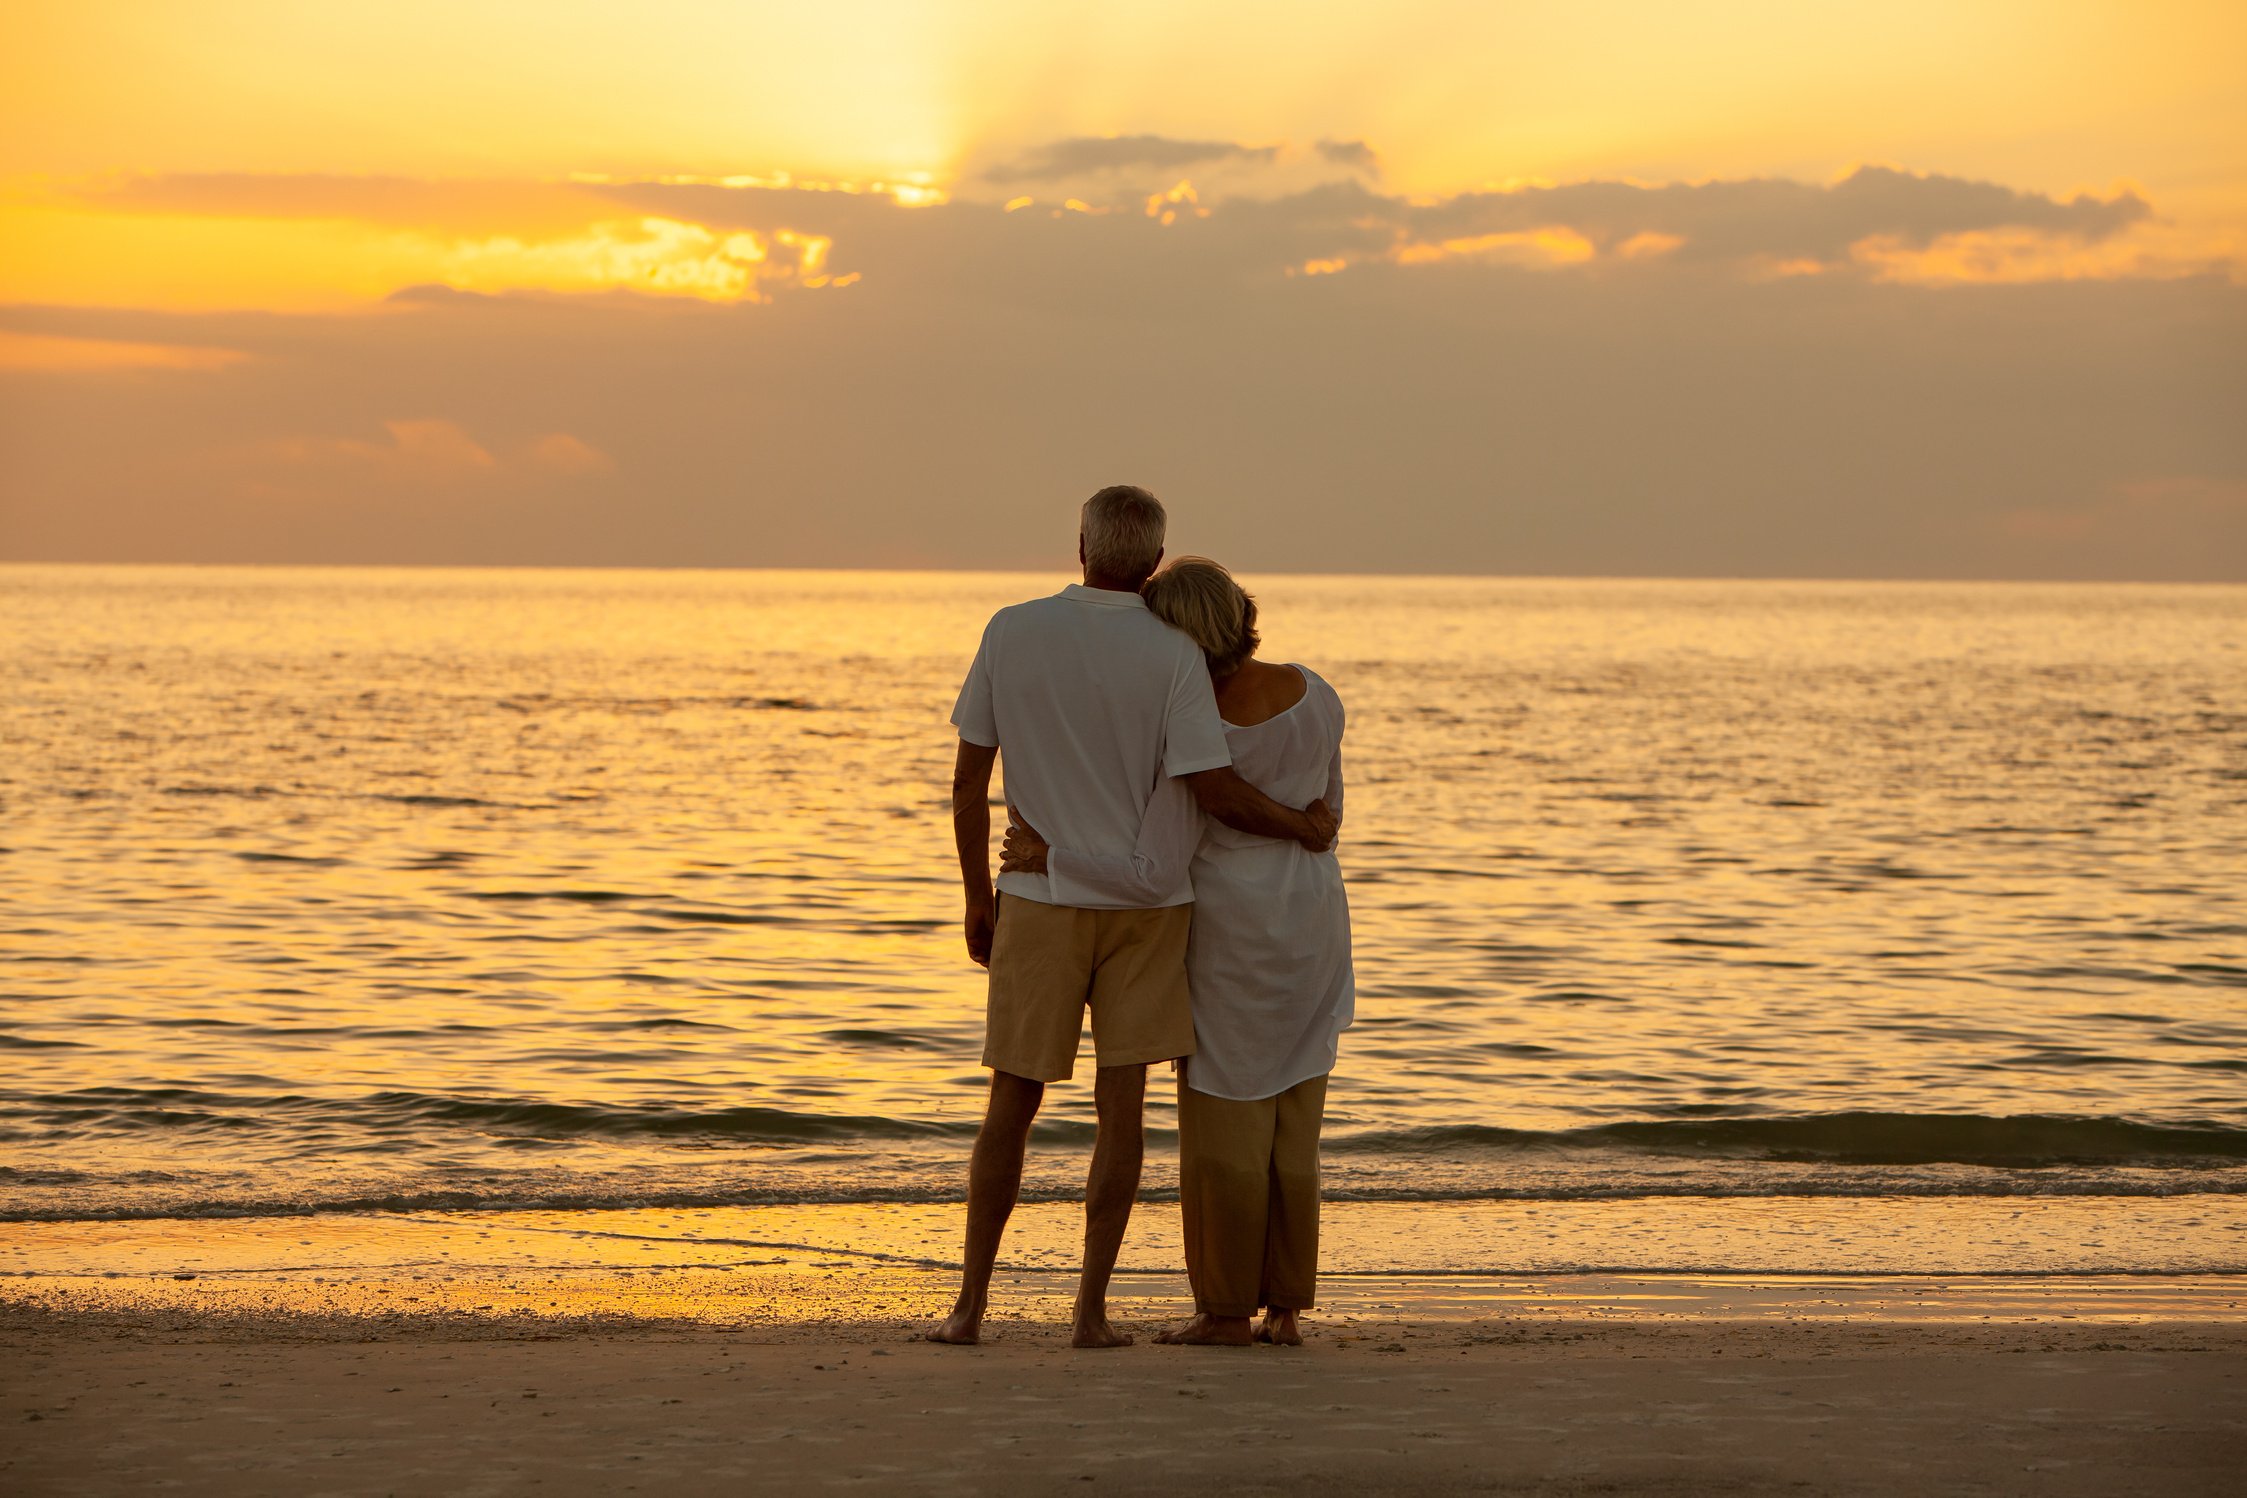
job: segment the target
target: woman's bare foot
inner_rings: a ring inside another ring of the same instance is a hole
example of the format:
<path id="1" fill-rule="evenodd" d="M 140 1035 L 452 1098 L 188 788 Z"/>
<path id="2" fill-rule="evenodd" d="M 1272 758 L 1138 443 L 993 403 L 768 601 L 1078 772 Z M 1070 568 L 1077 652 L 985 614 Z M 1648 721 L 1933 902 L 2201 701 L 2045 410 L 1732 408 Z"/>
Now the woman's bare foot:
<path id="1" fill-rule="evenodd" d="M 972 1303 L 963 1297 L 944 1320 L 924 1334 L 924 1339 L 933 1343 L 974 1346 L 980 1343 L 980 1322 L 984 1309 L 983 1305 Z"/>
<path id="2" fill-rule="evenodd" d="M 1134 1337 L 1115 1330 L 1103 1316 L 1093 1321 L 1079 1320 L 1074 1325 L 1071 1346 L 1078 1349 L 1094 1349 L 1133 1346 Z"/>
<path id="3" fill-rule="evenodd" d="M 1249 1346 L 1251 1341 L 1250 1319 L 1246 1317 L 1232 1317 L 1198 1314 L 1186 1325 L 1159 1334 L 1156 1340 L 1162 1344 L 1204 1346 Z"/>
<path id="4" fill-rule="evenodd" d="M 1269 1310 L 1255 1333 L 1255 1341 L 1276 1345 L 1289 1346 L 1303 1346 L 1297 1311 L 1274 1308 Z"/>

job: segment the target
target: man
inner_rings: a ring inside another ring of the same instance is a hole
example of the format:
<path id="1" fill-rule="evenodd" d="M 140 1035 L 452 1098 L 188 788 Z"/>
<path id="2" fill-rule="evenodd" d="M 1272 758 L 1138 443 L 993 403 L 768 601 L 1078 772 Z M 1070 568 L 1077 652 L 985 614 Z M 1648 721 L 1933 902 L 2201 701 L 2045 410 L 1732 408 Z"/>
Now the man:
<path id="1" fill-rule="evenodd" d="M 1184 779 L 1204 811 L 1239 829 L 1325 849 L 1336 825 L 1321 805 L 1298 811 L 1272 801 L 1235 774 L 1201 650 L 1148 612 L 1137 591 L 1160 563 L 1167 516 L 1153 494 L 1131 485 L 1103 488 L 1082 506 L 1079 552 L 1084 581 L 1056 595 L 1003 609 L 989 623 L 951 718 L 960 736 L 953 788 L 953 818 L 965 896 L 968 954 L 990 972 L 984 1064 L 993 1070 L 987 1109 L 971 1158 L 962 1290 L 949 1317 L 926 1335 L 934 1342 L 977 1343 L 999 1242 L 1018 1195 L 1026 1142 L 1047 1082 L 1071 1076 L 1084 1014 L 1090 1008 L 1095 1045 L 1097 1134 L 1087 1187 L 1085 1253 L 1071 1339 L 1079 1349 L 1129 1345 L 1107 1322 L 1106 1291 L 1140 1180 L 1145 1066 L 1195 1049 L 1184 967 L 1192 893 L 1186 881 L 1150 908 L 1133 908 L 1049 874 L 1005 873 L 995 893 L 989 867 L 991 767 L 1003 748 L 1007 804 L 1059 846 L 1130 857 L 1149 801 L 1164 775 Z"/>

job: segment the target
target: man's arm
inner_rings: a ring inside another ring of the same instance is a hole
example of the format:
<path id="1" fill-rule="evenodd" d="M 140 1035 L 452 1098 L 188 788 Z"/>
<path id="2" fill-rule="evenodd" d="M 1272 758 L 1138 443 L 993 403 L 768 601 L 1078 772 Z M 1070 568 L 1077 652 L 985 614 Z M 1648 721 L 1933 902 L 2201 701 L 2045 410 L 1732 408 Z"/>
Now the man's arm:
<path id="1" fill-rule="evenodd" d="M 1135 907 L 1155 907 L 1180 888 L 1201 837 L 1202 819 L 1185 784 L 1172 778 L 1159 781 L 1143 814 L 1137 840 L 1131 855 L 1094 854 L 1071 848 L 1051 848 L 1035 828 L 1019 820 L 1011 809 L 1002 849 L 1001 872 L 1048 873 L 1076 888 L 1087 888 Z"/>
<path id="2" fill-rule="evenodd" d="M 969 956 L 978 964 L 988 967 L 996 918 L 996 898 L 989 862 L 990 823 L 989 784 L 998 750 L 962 739 L 959 743 L 952 788 L 952 817 L 965 898 L 964 930 Z"/>
<path id="3" fill-rule="evenodd" d="M 1241 777 L 1230 765 L 1183 775 L 1203 812 L 1239 831 L 1298 843 L 1315 853 L 1332 846 L 1339 824 L 1321 800 L 1299 811 L 1278 803 Z"/>

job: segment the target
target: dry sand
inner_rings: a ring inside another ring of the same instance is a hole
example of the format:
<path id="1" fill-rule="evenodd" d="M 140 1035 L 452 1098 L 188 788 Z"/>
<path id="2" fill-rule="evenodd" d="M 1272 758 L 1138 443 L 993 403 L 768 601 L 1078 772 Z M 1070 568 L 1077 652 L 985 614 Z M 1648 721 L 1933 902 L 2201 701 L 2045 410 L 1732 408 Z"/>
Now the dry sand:
<path id="1" fill-rule="evenodd" d="M 1834 1493 L 2237 1494 L 2247 1462 L 2247 1313 L 2238 1279 L 1362 1278 L 1336 1286 L 1304 1349 L 1175 1349 L 1145 1342 L 1178 1308 L 1176 1280 L 1148 1276 L 1120 1283 L 1119 1317 L 1143 1342 L 1113 1353 L 1071 1353 L 1062 1334 L 1065 1275 L 1007 1275 L 990 1346 L 949 1350 L 906 1340 L 943 1301 L 943 1277 L 922 1270 L 776 1268 L 406 1279 L 389 1276 L 14 1277 L 0 1286 L 0 1490 L 13 1498 L 65 1493 L 307 1494 L 909 1491 L 1035 1493 Z"/>

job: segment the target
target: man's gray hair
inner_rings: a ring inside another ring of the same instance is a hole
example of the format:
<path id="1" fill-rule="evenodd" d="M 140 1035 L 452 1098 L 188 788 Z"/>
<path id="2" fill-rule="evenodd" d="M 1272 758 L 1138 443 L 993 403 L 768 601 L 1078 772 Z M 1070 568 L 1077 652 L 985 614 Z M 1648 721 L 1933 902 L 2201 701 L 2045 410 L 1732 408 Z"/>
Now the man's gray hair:
<path id="1" fill-rule="evenodd" d="M 1167 517 L 1161 502 L 1148 490 L 1131 484 L 1104 487 L 1085 502 L 1082 510 L 1081 535 L 1084 561 L 1089 570 L 1114 578 L 1142 581 L 1158 564 L 1164 543 Z"/>

